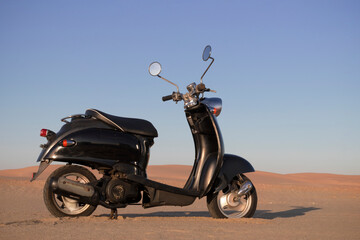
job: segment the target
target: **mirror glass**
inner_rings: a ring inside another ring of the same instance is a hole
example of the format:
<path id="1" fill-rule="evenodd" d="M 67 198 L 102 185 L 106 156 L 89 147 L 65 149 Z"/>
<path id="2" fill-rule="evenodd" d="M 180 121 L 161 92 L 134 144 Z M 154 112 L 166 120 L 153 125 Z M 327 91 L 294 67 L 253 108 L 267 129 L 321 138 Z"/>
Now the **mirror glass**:
<path id="1" fill-rule="evenodd" d="M 153 76 L 158 76 L 160 74 L 161 70 L 161 64 L 158 62 L 154 62 L 150 64 L 149 69 L 149 73 Z"/>
<path id="2" fill-rule="evenodd" d="M 204 50 L 203 52 L 203 56 L 202 57 L 204 61 L 206 61 L 210 58 L 211 54 L 211 46 L 209 45 L 207 45 Z"/>

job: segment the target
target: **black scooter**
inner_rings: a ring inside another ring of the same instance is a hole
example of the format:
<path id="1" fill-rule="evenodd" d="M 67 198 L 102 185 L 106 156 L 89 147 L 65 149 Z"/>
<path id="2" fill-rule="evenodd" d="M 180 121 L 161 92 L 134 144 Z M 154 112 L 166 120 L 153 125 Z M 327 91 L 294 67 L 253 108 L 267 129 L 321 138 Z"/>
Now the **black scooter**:
<path id="1" fill-rule="evenodd" d="M 177 85 L 160 76 L 161 66 L 158 62 L 153 62 L 149 67 L 149 71 L 152 76 L 156 76 L 176 86 L 177 90 L 170 95 L 163 97 L 162 100 L 184 101 L 185 114 L 193 137 L 196 151 L 194 164 L 190 175 L 184 187 L 178 188 L 147 179 L 146 171 L 149 159 L 150 148 L 154 143 L 153 139 L 159 135 L 154 126 L 146 120 L 118 117 L 93 109 L 88 109 L 84 114 L 74 115 L 61 119 L 65 123 L 59 132 L 55 133 L 50 130 L 42 129 L 40 135 L 47 138 L 48 143 L 41 145 L 42 151 L 37 160 L 40 164 L 38 171 L 34 173 L 31 181 L 35 180 L 53 161 L 66 162 L 66 165 L 55 170 L 48 178 L 44 186 L 43 197 L 48 210 L 56 217 L 68 216 L 73 217 L 91 215 L 98 205 L 111 209 L 110 218 L 117 218 L 117 208 L 123 208 L 129 205 L 141 205 L 145 208 L 170 205 L 175 206 L 184 206 L 192 204 L 196 198 L 207 197 L 207 206 L 212 217 L 217 218 L 229 218 L 252 217 L 255 212 L 257 204 L 257 195 L 254 185 L 243 173 L 255 171 L 252 165 L 241 157 L 224 153 L 224 146 L 220 130 L 216 118 L 220 114 L 222 107 L 222 102 L 220 98 L 204 98 L 204 93 L 209 91 L 216 92 L 205 87 L 202 79 L 214 61 L 211 55 L 211 47 L 207 46 L 204 50 L 202 57 L 204 61 L 212 60 L 202 76 L 199 84 L 192 83 L 187 86 L 187 93 L 181 94 Z M 98 170 L 102 176 L 99 180 L 87 169 L 81 166 L 85 166 Z"/>

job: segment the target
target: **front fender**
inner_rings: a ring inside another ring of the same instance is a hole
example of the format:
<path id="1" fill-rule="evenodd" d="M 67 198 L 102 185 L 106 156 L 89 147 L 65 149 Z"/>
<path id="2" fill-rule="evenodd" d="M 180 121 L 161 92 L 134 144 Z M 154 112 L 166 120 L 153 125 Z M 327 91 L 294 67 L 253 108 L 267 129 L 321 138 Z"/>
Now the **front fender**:
<path id="1" fill-rule="evenodd" d="M 226 187 L 237 174 L 251 172 L 255 172 L 255 170 L 251 164 L 245 159 L 241 157 L 235 155 L 229 154 L 224 154 L 223 161 L 223 165 L 217 178 L 217 185 L 216 183 L 214 193 L 218 192 Z"/>

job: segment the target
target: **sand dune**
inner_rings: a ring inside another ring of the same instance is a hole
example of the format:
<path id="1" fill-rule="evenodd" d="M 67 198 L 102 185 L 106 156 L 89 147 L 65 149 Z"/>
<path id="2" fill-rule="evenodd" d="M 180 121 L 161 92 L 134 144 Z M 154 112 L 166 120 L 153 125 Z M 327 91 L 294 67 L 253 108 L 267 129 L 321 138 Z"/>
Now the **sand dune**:
<path id="1" fill-rule="evenodd" d="M 259 171 L 249 174 L 252 180 L 259 184 L 291 185 L 305 185 L 309 186 L 345 187 L 360 187 L 360 175 L 343 175 L 320 173 L 308 173 L 286 174 L 280 174 Z M 155 179 L 162 182 L 181 182 L 185 183 L 192 169 L 192 166 L 182 165 L 154 165 L 148 167 L 147 174 L 150 179 Z M 31 179 L 33 172 L 37 172 L 39 166 L 32 166 L 28 168 L 4 170 L 0 170 L 0 176 L 4 177 L 26 179 Z M 51 165 L 40 175 L 39 180 L 45 180 L 54 170 L 63 165 Z M 90 170 L 99 178 L 100 176 L 96 170 Z"/>
<path id="2" fill-rule="evenodd" d="M 360 233 L 359 227 L 360 221 L 360 176 L 309 173 L 293 174 L 278 174 L 266 172 L 259 172 L 247 174 L 256 186 L 259 199 L 257 211 L 253 219 L 233 219 L 223 220 L 213 219 L 209 216 L 204 198 L 196 201 L 193 205 L 186 207 L 163 207 L 144 209 L 139 206 L 130 206 L 124 209 L 118 209 L 121 216 L 118 220 L 108 220 L 110 210 L 99 206 L 92 216 L 74 219 L 66 218 L 59 219 L 54 217 L 47 211 L 42 199 L 42 189 L 46 178 L 58 166 L 52 165 L 35 182 L 29 182 L 33 172 L 37 171 L 37 166 L 12 170 L 0 170 L 0 239 L 121 239 L 215 239 L 220 238 L 231 239 L 235 238 L 260 239 L 359 239 Z M 149 166 L 148 174 L 149 178 L 177 186 L 183 186 L 191 170 L 191 166 L 173 165 L 166 166 Z"/>

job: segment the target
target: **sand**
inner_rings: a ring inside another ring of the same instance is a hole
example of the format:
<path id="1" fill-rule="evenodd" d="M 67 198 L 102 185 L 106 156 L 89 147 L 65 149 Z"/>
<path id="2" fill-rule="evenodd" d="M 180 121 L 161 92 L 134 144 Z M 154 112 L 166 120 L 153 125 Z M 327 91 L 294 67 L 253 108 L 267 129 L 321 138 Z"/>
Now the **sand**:
<path id="1" fill-rule="evenodd" d="M 186 207 L 161 207 L 144 209 L 140 206 L 132 206 L 119 210 L 120 217 L 116 220 L 108 220 L 110 210 L 100 207 L 89 217 L 75 218 L 55 218 L 47 211 L 42 198 L 42 190 L 46 177 L 58 166 L 50 166 L 39 179 L 31 183 L 29 181 L 32 172 L 37 170 L 37 166 L 14 170 L 0 170 L 0 239 L 174 239 L 327 239 L 360 239 L 360 176 L 325 174 L 277 174 L 265 172 L 259 172 L 247 174 L 257 189 L 259 201 L 257 210 L 254 217 L 250 219 L 212 219 L 207 210 L 205 198 L 196 201 L 193 205 Z M 182 187 L 192 167 L 189 166 L 172 165 L 168 166 L 149 166 L 149 178 Z"/>

